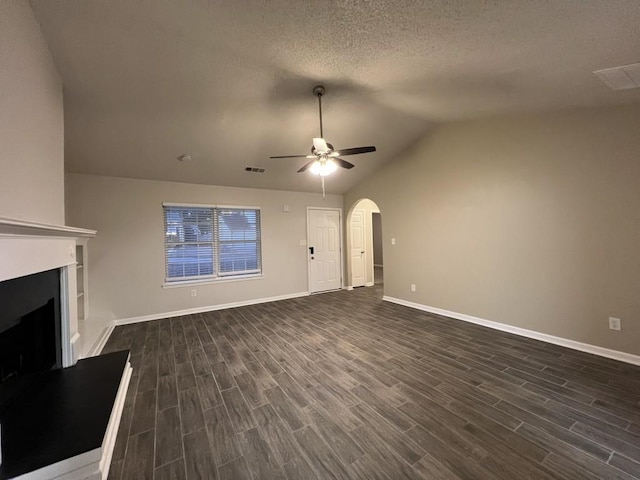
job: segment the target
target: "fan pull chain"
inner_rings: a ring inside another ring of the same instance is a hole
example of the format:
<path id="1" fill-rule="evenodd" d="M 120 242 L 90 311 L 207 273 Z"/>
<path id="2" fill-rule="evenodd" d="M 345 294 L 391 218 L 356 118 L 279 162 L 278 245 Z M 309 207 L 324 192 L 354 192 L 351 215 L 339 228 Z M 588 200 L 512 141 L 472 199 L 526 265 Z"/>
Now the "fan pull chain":
<path id="1" fill-rule="evenodd" d="M 321 176 L 322 190 L 323 196 L 323 200 L 327 199 L 326 198 L 325 193 L 325 185 L 324 176 Z"/>

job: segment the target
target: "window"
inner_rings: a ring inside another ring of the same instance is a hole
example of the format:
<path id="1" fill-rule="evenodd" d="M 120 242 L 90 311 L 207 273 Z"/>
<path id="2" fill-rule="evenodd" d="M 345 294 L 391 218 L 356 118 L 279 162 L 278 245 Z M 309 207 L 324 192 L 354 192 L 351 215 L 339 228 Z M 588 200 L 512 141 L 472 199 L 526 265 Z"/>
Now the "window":
<path id="1" fill-rule="evenodd" d="M 217 206 L 200 206 L 164 204 L 165 242 L 165 272 L 167 282 L 212 279 L 223 277 L 238 277 L 261 274 L 261 244 L 260 209 Z"/>

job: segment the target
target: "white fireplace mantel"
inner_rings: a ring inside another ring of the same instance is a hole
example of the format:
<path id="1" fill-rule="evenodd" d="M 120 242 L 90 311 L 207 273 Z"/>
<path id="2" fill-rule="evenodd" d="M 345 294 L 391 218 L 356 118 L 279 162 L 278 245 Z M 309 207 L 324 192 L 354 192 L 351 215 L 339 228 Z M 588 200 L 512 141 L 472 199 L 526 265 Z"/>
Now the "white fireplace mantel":
<path id="1" fill-rule="evenodd" d="M 31 222 L 23 220 L 0 217 L 0 282 L 53 269 L 61 269 L 61 312 L 63 363 L 65 367 L 75 364 L 79 355 L 79 341 L 77 308 L 76 245 L 77 240 L 94 237 L 97 231 L 72 227 Z"/>
<path id="2" fill-rule="evenodd" d="M 97 234 L 95 230 L 91 230 L 73 227 L 30 222 L 22 220 L 3 217 L 0 217 L 0 236 L 18 236 L 71 237 L 75 238 L 84 237 L 93 237 Z"/>

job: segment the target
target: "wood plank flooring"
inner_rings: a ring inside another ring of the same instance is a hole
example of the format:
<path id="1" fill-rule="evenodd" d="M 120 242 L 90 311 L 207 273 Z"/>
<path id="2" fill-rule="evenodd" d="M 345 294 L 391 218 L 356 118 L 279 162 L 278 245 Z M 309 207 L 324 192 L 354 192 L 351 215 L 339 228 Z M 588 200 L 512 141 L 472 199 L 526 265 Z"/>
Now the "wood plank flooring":
<path id="1" fill-rule="evenodd" d="M 116 327 L 103 351 L 130 349 L 134 371 L 125 406 L 109 476 L 110 480 L 239 479 L 550 479 L 640 479 L 640 368 L 407 308 L 381 301 L 380 286 Z"/>

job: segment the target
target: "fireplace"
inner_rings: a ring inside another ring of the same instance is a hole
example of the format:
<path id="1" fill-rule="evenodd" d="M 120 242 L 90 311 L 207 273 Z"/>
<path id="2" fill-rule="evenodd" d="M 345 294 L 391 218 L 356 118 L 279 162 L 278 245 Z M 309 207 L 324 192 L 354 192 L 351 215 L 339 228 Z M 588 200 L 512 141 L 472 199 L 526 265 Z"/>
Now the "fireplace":
<path id="1" fill-rule="evenodd" d="M 76 260 L 76 245 L 96 235 L 96 231 L 66 226 L 42 224 L 16 219 L 0 218 L 0 480 L 17 477 L 23 480 L 62 479 L 106 479 L 131 372 L 128 351 L 81 359 L 80 352 L 84 351 L 78 321 L 79 295 L 77 282 L 79 267 Z"/>
<path id="2" fill-rule="evenodd" d="M 33 384 L 43 373 L 62 366 L 60 293 L 60 269 L 51 270 L 0 282 L 0 368 L 0 419 L 6 408 Z"/>

